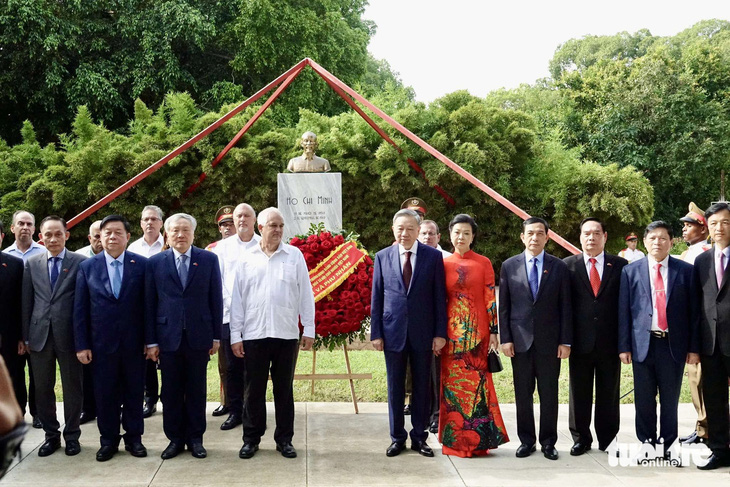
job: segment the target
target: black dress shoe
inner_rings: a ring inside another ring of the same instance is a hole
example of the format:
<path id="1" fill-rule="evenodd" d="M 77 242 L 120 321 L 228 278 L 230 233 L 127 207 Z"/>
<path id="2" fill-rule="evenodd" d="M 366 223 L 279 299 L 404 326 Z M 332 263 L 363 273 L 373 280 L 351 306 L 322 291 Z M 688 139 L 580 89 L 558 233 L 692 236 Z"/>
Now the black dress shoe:
<path id="1" fill-rule="evenodd" d="M 701 470 L 713 470 L 721 467 L 725 467 L 730 466 L 730 456 L 720 456 L 713 453 L 708 459 L 707 464 L 696 467 Z"/>
<path id="2" fill-rule="evenodd" d="M 412 450 L 416 451 L 423 456 L 429 457 L 433 457 L 434 455 L 432 448 L 427 445 L 426 441 L 422 441 L 420 442 L 416 441 L 412 441 L 411 448 Z"/>
<path id="3" fill-rule="evenodd" d="M 112 459 L 114 455 L 119 451 L 117 446 L 106 445 L 102 447 L 97 451 L 96 456 L 96 460 L 100 462 L 104 462 Z"/>
<path id="4" fill-rule="evenodd" d="M 34 416 L 32 422 L 32 427 L 36 429 L 42 429 L 42 424 L 38 416 Z"/>
<path id="5" fill-rule="evenodd" d="M 260 447 L 256 444 L 245 442 L 242 447 L 239 451 L 239 457 L 243 459 L 248 459 L 253 457 Z"/>
<path id="6" fill-rule="evenodd" d="M 53 439 L 49 439 L 44 442 L 38 451 L 38 456 L 43 457 L 48 456 L 52 454 L 61 447 L 61 443 L 60 438 L 55 438 Z"/>
<path id="7" fill-rule="evenodd" d="M 67 440 L 66 443 L 65 450 L 65 454 L 68 456 L 74 456 L 80 453 L 81 450 L 80 445 L 78 440 Z"/>
<path id="8" fill-rule="evenodd" d="M 223 430 L 230 430 L 242 424 L 241 418 L 232 414 L 221 424 L 220 429 Z"/>
<path id="9" fill-rule="evenodd" d="M 175 457 L 179 454 L 184 450 L 184 446 L 173 442 L 170 442 L 166 449 L 162 452 L 161 457 L 164 460 L 170 459 Z"/>
<path id="10" fill-rule="evenodd" d="M 87 423 L 96 419 L 96 415 L 85 412 L 82 412 L 80 418 L 80 424 L 82 425 Z"/>
<path id="11" fill-rule="evenodd" d="M 157 410 L 156 403 L 145 403 L 143 410 L 143 416 L 144 418 L 148 418 L 154 414 Z"/>
<path id="12" fill-rule="evenodd" d="M 386 456 L 391 457 L 393 457 L 399 455 L 405 448 L 405 442 L 394 442 L 387 448 L 386 452 Z"/>
<path id="13" fill-rule="evenodd" d="M 282 456 L 286 458 L 295 458 L 297 455 L 297 453 L 291 442 L 287 442 L 285 443 L 277 444 L 276 449 L 277 451 L 281 452 Z"/>
<path id="14" fill-rule="evenodd" d="M 552 445 L 547 445 L 540 448 L 543 453 L 545 458 L 549 459 L 550 460 L 557 460 L 558 458 L 558 452 L 554 446 Z"/>
<path id="15" fill-rule="evenodd" d="M 203 447 L 202 443 L 194 443 L 190 445 L 189 445 L 188 449 L 190 450 L 193 457 L 201 459 L 207 457 L 207 450 Z"/>
<path id="16" fill-rule="evenodd" d="M 524 458 L 529 456 L 536 451 L 536 446 L 534 445 L 530 445 L 522 444 L 517 448 L 516 453 L 516 457 L 520 458 Z"/>
<path id="17" fill-rule="evenodd" d="M 137 457 L 147 457 L 147 450 L 141 442 L 134 443 L 125 445 L 125 450 L 129 452 L 132 456 Z"/>
<path id="18" fill-rule="evenodd" d="M 576 442 L 572 447 L 570 451 L 570 455 L 573 456 L 579 456 L 591 450 L 591 445 L 589 444 L 584 443 L 580 442 Z"/>
<path id="19" fill-rule="evenodd" d="M 429 428 L 429 432 L 434 434 L 438 433 L 438 420 L 434 420 L 430 425 Z"/>
<path id="20" fill-rule="evenodd" d="M 217 417 L 222 416 L 229 413 L 229 407 L 228 407 L 224 405 L 220 405 L 212 412 L 212 416 Z"/>
<path id="21" fill-rule="evenodd" d="M 410 415 L 411 413 L 411 408 L 409 404 L 406 404 L 404 407 L 404 415 Z"/>

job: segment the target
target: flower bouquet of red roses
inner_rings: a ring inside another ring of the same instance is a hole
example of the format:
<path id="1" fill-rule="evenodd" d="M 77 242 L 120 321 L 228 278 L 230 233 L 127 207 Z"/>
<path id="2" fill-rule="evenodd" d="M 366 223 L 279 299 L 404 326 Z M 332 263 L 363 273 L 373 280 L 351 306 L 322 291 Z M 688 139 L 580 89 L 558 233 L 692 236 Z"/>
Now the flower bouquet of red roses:
<path id="1" fill-rule="evenodd" d="M 363 340 L 370 315 L 370 304 L 373 269 L 373 261 L 357 240 L 358 234 L 333 233 L 326 230 L 323 223 L 316 224 L 312 224 L 307 234 L 293 237 L 288 244 L 298 248 L 304 255 L 313 285 L 315 296 L 315 349 L 326 348 L 330 350 L 351 343 L 357 339 Z"/>

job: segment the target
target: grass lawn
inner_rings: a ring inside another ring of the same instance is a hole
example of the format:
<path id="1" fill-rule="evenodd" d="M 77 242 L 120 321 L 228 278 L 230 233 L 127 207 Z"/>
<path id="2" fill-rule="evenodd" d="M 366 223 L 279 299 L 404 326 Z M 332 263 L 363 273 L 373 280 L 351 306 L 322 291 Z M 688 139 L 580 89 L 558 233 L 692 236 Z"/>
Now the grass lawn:
<path id="1" fill-rule="evenodd" d="M 372 373 L 372 380 L 354 380 L 355 390 L 359 401 L 370 402 L 385 402 L 387 398 L 385 366 L 383 353 L 367 350 L 354 350 L 348 352 L 353 373 Z M 299 380 L 294 382 L 294 393 L 295 401 L 302 402 L 310 401 L 317 402 L 351 402 L 349 384 L 347 380 L 324 380 L 315 382 L 315 394 L 310 393 L 311 381 Z M 514 395 L 512 377 L 511 362 L 501 357 L 505 369 L 501 372 L 493 375 L 498 398 L 501 403 L 514 403 Z M 323 351 L 317 353 L 317 373 L 346 373 L 344 354 L 340 351 Z M 210 361 L 208 367 L 208 401 L 214 402 L 219 400 L 219 381 L 216 355 Z M 568 360 L 562 362 L 560 381 L 559 403 L 568 403 Z M 302 374 L 311 373 L 312 361 L 312 352 L 300 352 L 296 372 Z M 627 394 L 633 389 L 633 383 L 631 366 L 622 366 L 621 395 Z M 680 402 L 692 402 L 686 379 L 681 391 Z M 59 375 L 57 376 L 56 393 L 58 400 L 63 401 Z M 630 393 L 620 401 L 625 404 L 633 403 L 633 394 Z M 267 392 L 267 400 L 272 400 L 270 383 Z M 539 401 L 535 393 L 535 402 Z"/>

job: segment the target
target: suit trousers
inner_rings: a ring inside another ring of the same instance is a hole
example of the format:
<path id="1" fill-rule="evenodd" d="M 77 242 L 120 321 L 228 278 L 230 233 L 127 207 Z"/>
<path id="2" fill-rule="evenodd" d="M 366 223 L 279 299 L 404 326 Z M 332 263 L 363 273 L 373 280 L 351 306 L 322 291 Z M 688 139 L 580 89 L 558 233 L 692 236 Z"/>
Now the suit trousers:
<path id="1" fill-rule="evenodd" d="M 718 344 L 716 344 L 713 355 L 701 355 L 701 362 L 702 367 L 705 404 L 707 413 L 708 433 L 708 446 L 715 454 L 724 458 L 730 458 L 730 409 L 728 405 L 728 378 L 730 378 L 730 357 L 723 355 Z"/>
<path id="2" fill-rule="evenodd" d="M 554 354 L 545 354 L 536 352 L 534 346 L 526 351 L 516 353 L 512 360 L 518 435 L 522 444 L 535 446 L 536 440 L 533 400 L 536 383 L 540 400 L 540 420 L 539 441 L 542 446 L 554 446 L 557 440 L 558 398 L 558 381 L 560 372 L 561 362 L 557 357 L 557 346 Z"/>
<path id="3" fill-rule="evenodd" d="M 91 364 L 95 388 L 94 390 L 98 416 L 97 423 L 100 434 L 100 442 L 102 446 L 118 446 L 120 437 L 120 414 L 122 425 L 125 431 L 124 438 L 126 444 L 139 443 L 144 430 L 143 413 L 144 380 L 145 376 L 145 357 L 140 351 L 135 353 L 125 352 L 117 352 L 109 354 L 94 352 Z"/>
<path id="4" fill-rule="evenodd" d="M 48 338 L 42 351 L 30 352 L 34 376 L 38 416 L 42 423 L 46 439 L 60 438 L 60 424 L 56 415 L 56 398 L 54 389 L 56 381 L 56 361 L 59 365 L 64 400 L 63 403 L 65 424 L 63 434 L 65 440 L 78 440 L 80 436 L 80 418 L 83 401 L 83 371 L 74 351 L 58 351 L 55 346 L 52 329 L 49 329 Z"/>
<path id="5" fill-rule="evenodd" d="M 83 377 L 83 387 L 84 393 L 82 410 L 87 414 L 93 416 L 97 414 L 94 386 L 94 381 L 92 368 L 91 364 L 83 365 L 82 363 Z"/>
<path id="6" fill-rule="evenodd" d="M 227 358 L 228 360 L 227 354 L 224 349 L 224 344 L 222 339 L 221 342 L 221 346 L 217 352 L 218 358 L 218 370 L 220 386 L 220 404 L 224 406 L 229 406 L 229 401 L 227 393 L 227 373 L 228 367 Z M 222 326 L 222 337 L 230 337 L 229 323 Z"/>
<path id="7" fill-rule="evenodd" d="M 29 354 L 17 355 L 17 343 L 12 346 L 4 347 L 1 352 L 2 356 L 6 363 L 13 387 L 16 398 L 24 416 L 26 412 L 26 406 L 29 406 L 29 412 L 33 418 L 37 415 L 35 396 L 35 383 L 30 364 L 30 358 Z M 26 381 L 25 366 L 26 362 L 28 365 L 30 381 L 28 388 L 26 390 Z"/>
<path id="8" fill-rule="evenodd" d="M 146 360 L 145 377 L 145 400 L 155 405 L 159 399 L 159 384 L 157 368 L 158 370 L 158 363 L 151 360 Z"/>
<path id="9" fill-rule="evenodd" d="M 440 408 L 441 384 L 441 360 L 440 356 L 432 356 L 431 371 L 431 408 L 430 423 L 438 423 Z"/>
<path id="10" fill-rule="evenodd" d="M 619 430 L 620 420 L 619 409 L 620 387 L 620 360 L 617 353 L 602 353 L 594 351 L 586 354 L 571 353 L 569 360 L 569 373 L 570 377 L 569 396 L 569 427 L 574 442 L 578 442 L 591 445 L 593 440 L 590 428 L 593 402 L 594 378 L 595 380 L 595 402 L 594 425 L 600 450 L 605 450 L 615 438 Z"/>
<path id="11" fill-rule="evenodd" d="M 641 442 L 649 442 L 655 444 L 657 440 L 657 428 L 656 399 L 658 391 L 660 401 L 660 436 L 663 440 L 665 451 L 672 446 L 678 435 L 678 415 L 677 411 L 685 362 L 676 363 L 672 357 L 669 346 L 669 338 L 658 338 L 651 336 L 647 358 L 641 362 L 633 361 L 634 387 L 636 417 L 635 422 L 637 437 Z"/>
<path id="12" fill-rule="evenodd" d="M 201 443 L 206 427 L 207 371 L 207 365 L 210 359 L 208 350 L 192 350 L 188 343 L 187 333 L 183 331 L 182 337 L 179 348 L 175 351 L 161 352 L 159 360 L 162 374 L 162 382 L 161 397 L 163 405 L 163 429 L 167 438 L 179 445 Z"/>
<path id="13" fill-rule="evenodd" d="M 230 341 L 230 334 L 224 330 L 221 341 L 221 348 L 226 358 L 226 363 L 227 367 L 226 374 L 226 401 L 229 408 L 229 414 L 230 414 L 242 419 L 243 413 L 244 375 L 245 358 L 240 358 L 235 356 L 232 351 Z M 224 328 L 228 328 L 228 324 L 224 324 Z"/>
<path id="14" fill-rule="evenodd" d="M 393 442 L 404 443 L 408 437 L 405 427 L 404 405 L 405 399 L 407 369 L 409 364 L 412 385 L 411 406 L 411 427 L 410 436 L 412 441 L 425 441 L 429 435 L 427 431 L 429 417 L 431 412 L 430 399 L 431 358 L 433 354 L 432 350 L 422 351 L 413 351 L 407 341 L 403 351 L 384 351 L 387 377 L 390 435 Z"/>
<path id="15" fill-rule="evenodd" d="M 266 390 L 270 371 L 272 381 L 276 424 L 274 439 L 277 444 L 291 442 L 294 434 L 294 413 L 293 380 L 298 352 L 298 339 L 263 338 L 243 341 L 245 368 L 244 379 L 243 420 L 243 442 L 258 445 L 265 432 L 267 416 L 266 407 Z"/>
<path id="16" fill-rule="evenodd" d="M 700 438 L 708 439 L 707 415 L 703 393 L 703 385 L 701 364 L 687 364 L 686 367 L 689 387 L 693 404 L 697 412 L 698 417 L 695 430 Z"/>

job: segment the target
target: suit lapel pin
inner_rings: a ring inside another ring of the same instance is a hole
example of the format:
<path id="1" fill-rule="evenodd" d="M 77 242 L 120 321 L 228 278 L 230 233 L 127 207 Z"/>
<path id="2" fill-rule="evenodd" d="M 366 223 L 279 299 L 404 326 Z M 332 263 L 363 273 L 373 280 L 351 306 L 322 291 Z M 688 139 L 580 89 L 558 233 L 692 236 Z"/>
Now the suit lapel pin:
<path id="1" fill-rule="evenodd" d="M 63 271 L 63 272 L 67 273 L 68 272 L 68 268 L 64 268 Z"/>
<path id="2" fill-rule="evenodd" d="M 198 266 L 198 263 L 196 262 L 193 263 L 194 266 Z"/>
<path id="3" fill-rule="evenodd" d="M 2 263 L 3 268 L 4 267 L 7 267 L 7 264 L 6 263 Z"/>
<path id="4" fill-rule="evenodd" d="M 607 266 L 612 267 L 612 263 L 606 263 Z"/>
<path id="5" fill-rule="evenodd" d="M 130 260 L 130 263 L 136 263 L 135 260 L 131 259 L 133 260 Z"/>
<path id="6" fill-rule="evenodd" d="M 548 270 L 544 270 L 543 273 L 544 274 L 548 274 Z"/>

